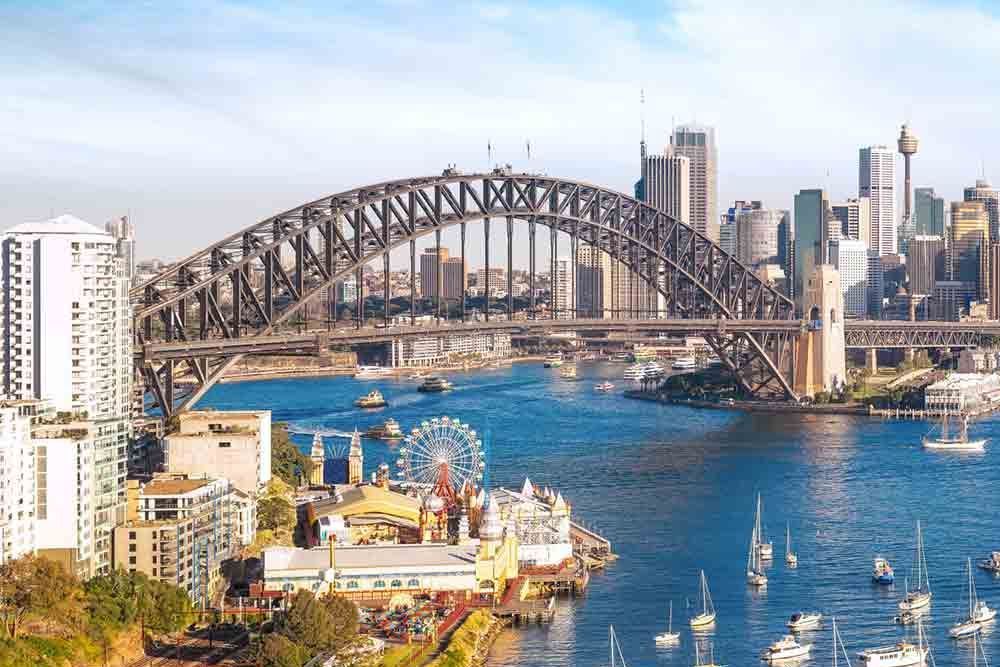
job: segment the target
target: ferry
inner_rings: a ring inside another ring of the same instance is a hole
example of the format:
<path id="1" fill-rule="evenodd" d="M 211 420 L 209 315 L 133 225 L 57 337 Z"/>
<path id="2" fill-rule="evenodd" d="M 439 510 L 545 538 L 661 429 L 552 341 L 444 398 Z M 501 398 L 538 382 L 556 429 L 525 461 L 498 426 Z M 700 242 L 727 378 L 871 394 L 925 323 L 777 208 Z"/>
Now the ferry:
<path id="1" fill-rule="evenodd" d="M 430 376 L 418 388 L 418 392 L 435 393 L 449 391 L 453 388 L 453 384 L 444 378 L 435 376 Z"/>
<path id="2" fill-rule="evenodd" d="M 623 375 L 623 380 L 638 381 L 644 379 L 645 371 L 643 364 L 634 364 L 626 369 Z"/>
<path id="3" fill-rule="evenodd" d="M 381 425 L 375 425 L 371 427 L 366 431 L 365 436 L 372 439 L 391 440 L 403 439 L 404 435 L 399 424 L 395 419 L 389 418 Z"/>
<path id="4" fill-rule="evenodd" d="M 993 551 L 988 559 L 983 560 L 978 563 L 979 568 L 996 574 L 1000 572 L 1000 551 Z"/>
<path id="5" fill-rule="evenodd" d="M 606 393 L 612 391 L 615 387 L 615 385 L 611 383 L 606 381 L 595 385 L 594 389 L 599 392 Z"/>
<path id="6" fill-rule="evenodd" d="M 355 406 L 363 408 L 377 408 L 389 405 L 379 390 L 375 389 L 366 395 L 359 398 L 355 401 Z"/>
<path id="7" fill-rule="evenodd" d="M 392 369 L 376 365 L 358 365 L 353 376 L 356 379 L 375 379 L 384 377 L 392 373 Z"/>
<path id="8" fill-rule="evenodd" d="M 857 654 L 861 663 L 867 667 L 905 667 L 923 664 L 929 652 L 922 644 L 918 645 L 904 641 L 892 646 L 868 649 Z"/>
<path id="9" fill-rule="evenodd" d="M 642 365 L 643 375 L 643 379 L 656 379 L 662 377 L 665 373 L 665 371 L 661 364 L 654 362 L 648 362 Z"/>
<path id="10" fill-rule="evenodd" d="M 627 353 L 616 353 L 609 359 L 613 362 L 624 362 L 626 363 L 631 362 L 631 356 Z"/>
<path id="11" fill-rule="evenodd" d="M 762 660 L 769 663 L 788 660 L 802 659 L 809 655 L 812 645 L 808 644 L 803 645 L 798 643 L 793 635 L 785 635 L 779 640 L 770 645 L 761 655 Z"/>
<path id="12" fill-rule="evenodd" d="M 695 359 L 691 357 L 683 357 L 675 360 L 672 365 L 672 370 L 695 370 L 697 367 L 697 363 Z"/>
<path id="13" fill-rule="evenodd" d="M 872 578 L 874 582 L 883 585 L 891 585 L 894 581 L 894 572 L 888 561 L 884 558 L 877 556 L 874 560 Z"/>
<path id="14" fill-rule="evenodd" d="M 786 625 L 792 632 L 798 632 L 818 627 L 822 619 L 822 614 L 817 612 L 795 612 L 789 619 Z"/>
<path id="15" fill-rule="evenodd" d="M 556 368 L 562 366 L 563 362 L 562 355 L 556 354 L 546 357 L 543 364 L 545 368 Z"/>

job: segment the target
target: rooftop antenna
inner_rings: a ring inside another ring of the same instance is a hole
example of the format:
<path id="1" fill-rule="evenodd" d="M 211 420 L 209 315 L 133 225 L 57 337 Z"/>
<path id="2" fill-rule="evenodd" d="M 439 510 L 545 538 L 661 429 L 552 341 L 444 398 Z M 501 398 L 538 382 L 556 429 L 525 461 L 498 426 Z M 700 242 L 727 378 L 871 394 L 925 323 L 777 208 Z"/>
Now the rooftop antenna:
<path id="1" fill-rule="evenodd" d="M 640 90 L 640 114 L 641 130 L 640 153 L 641 159 L 645 160 L 647 152 L 646 146 L 645 123 L 644 103 L 645 101 L 643 87 Z"/>
<path id="2" fill-rule="evenodd" d="M 527 159 L 530 163 L 531 155 L 531 148 L 530 139 L 526 139 L 526 147 Z"/>
<path id="3" fill-rule="evenodd" d="M 488 139 L 488 162 L 487 169 L 488 171 L 493 163 L 493 149 L 492 145 L 491 140 Z"/>

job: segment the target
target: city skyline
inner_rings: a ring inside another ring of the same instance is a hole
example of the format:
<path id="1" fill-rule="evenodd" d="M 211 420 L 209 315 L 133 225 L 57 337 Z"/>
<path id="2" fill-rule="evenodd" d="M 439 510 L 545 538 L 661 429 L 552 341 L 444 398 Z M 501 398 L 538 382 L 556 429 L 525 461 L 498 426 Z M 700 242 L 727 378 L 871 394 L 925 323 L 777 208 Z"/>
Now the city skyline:
<path id="1" fill-rule="evenodd" d="M 983 158 L 991 153 L 991 106 L 976 86 L 949 96 L 948 106 L 914 96 L 918 76 L 947 81 L 954 92 L 972 75 L 956 63 L 994 55 L 975 39 L 947 42 L 948 26 L 961 27 L 965 34 L 990 34 L 998 19 L 981 8 L 906 7 L 912 26 L 896 26 L 900 6 L 890 3 L 794 18 L 721 4 L 706 8 L 639 5 L 628 16 L 602 4 L 570 4 L 566 8 L 481 5 L 449 12 L 421 6 L 430 19 L 465 28 L 436 53 L 405 35 L 402 17 L 389 2 L 363 10 L 179 5 L 166 16 L 156 6 L 125 11 L 10 7 L 0 10 L 11 38 L 0 50 L 0 72 L 15 103 L 2 110 L 9 133 L 4 149 L 4 178 L 16 195 L 3 203 L 4 228 L 68 211 L 98 224 L 130 212 L 137 228 L 137 257 L 180 258 L 221 234 L 318 196 L 389 178 L 438 173 L 450 161 L 469 172 L 488 168 L 487 144 L 492 145 L 494 161 L 514 163 L 515 168 L 594 181 L 628 193 L 638 175 L 639 89 L 645 89 L 646 140 L 652 152 L 664 148 L 672 125 L 693 122 L 715 127 L 719 149 L 719 205 L 748 194 L 789 210 L 797 190 L 823 187 L 834 201 L 856 195 L 856 157 L 859 146 L 892 143 L 906 120 L 922 140 L 913 167 L 913 187 L 931 187 L 951 202 L 983 171 Z M 843 54 L 860 53 L 865 38 L 846 29 L 836 52 L 804 48 L 813 32 L 851 25 L 862 10 L 866 25 L 883 35 L 880 73 L 869 73 Z M 422 59 L 460 63 L 475 57 L 490 66 L 533 72 L 530 82 L 483 87 L 451 83 L 436 69 L 421 66 Z M 842 89 L 846 79 L 869 91 L 865 106 L 824 94 L 808 95 L 812 73 L 823 72 L 831 89 Z M 550 46 L 538 47 L 531 27 L 556 18 L 572 28 Z M 323 95 L 305 81 L 328 80 L 327 90 L 341 90 L 365 80 L 365 95 Z M 760 111 L 746 101 L 773 95 L 773 90 L 789 90 L 783 103 Z M 595 51 L 576 35 L 599 29 L 608 49 Z M 770 47 L 778 34 L 800 58 L 785 58 Z M 316 25 L 344 27 L 336 49 Z M 514 33 L 514 16 L 532 17 L 524 31 Z M 30 78 L 23 75 L 25 61 L 38 65 Z M 792 20 L 805 22 L 801 35 L 786 24 Z M 406 110 L 391 102 L 409 92 Z M 582 103 L 596 98 L 614 101 L 598 107 Z M 705 30 L 719 37 L 705 44 Z M 738 93 L 744 104 L 728 103 Z"/>

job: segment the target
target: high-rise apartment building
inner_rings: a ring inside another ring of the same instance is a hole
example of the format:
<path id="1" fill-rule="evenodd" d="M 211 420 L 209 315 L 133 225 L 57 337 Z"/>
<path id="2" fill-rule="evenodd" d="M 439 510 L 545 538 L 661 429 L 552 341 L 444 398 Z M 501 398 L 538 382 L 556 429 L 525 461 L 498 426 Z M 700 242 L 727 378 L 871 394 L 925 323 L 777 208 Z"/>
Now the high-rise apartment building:
<path id="1" fill-rule="evenodd" d="M 37 401 L 1 401 L 0 406 L 0 565 L 12 560 L 36 552 L 36 486 L 38 475 L 36 463 L 35 444 L 32 438 L 31 425 L 41 403 Z"/>
<path id="2" fill-rule="evenodd" d="M 691 175 L 689 158 L 679 154 L 646 156 L 642 162 L 642 198 L 644 202 L 659 209 L 673 218 L 687 224 L 691 224 L 691 206 L 690 183 Z"/>
<path id="3" fill-rule="evenodd" d="M 65 215 L 45 222 L 19 224 L 2 235 L 4 360 L 3 390 L 10 398 L 47 400 L 53 409 L 82 424 L 77 431 L 88 435 L 75 440 L 70 433 L 65 460 L 73 459 L 82 468 L 73 468 L 74 485 L 90 496 L 80 498 L 79 512 L 90 512 L 88 531 L 92 528 L 92 553 L 83 554 L 71 524 L 86 519 L 73 512 L 49 514 L 48 522 L 67 522 L 60 530 L 39 531 L 38 547 L 59 550 L 71 570 L 98 574 L 111 568 L 112 531 L 124 518 L 127 449 L 131 434 L 132 384 L 132 315 L 130 306 L 128 269 L 113 236 L 73 216 Z M 64 488 L 54 484 L 49 491 L 62 493 Z M 56 534 L 68 538 L 60 547 Z M 87 475 L 78 486 L 74 478 Z"/>
<path id="4" fill-rule="evenodd" d="M 916 236 L 938 236 L 944 239 L 945 233 L 945 213 L 944 198 L 936 196 L 934 188 L 930 187 L 915 188 L 914 195 L 914 230 Z"/>
<path id="5" fill-rule="evenodd" d="M 963 282 L 975 287 L 972 291 L 973 298 L 983 301 L 989 297 L 989 272 L 988 268 L 989 254 L 989 220 L 987 206 L 982 200 L 971 202 L 953 202 L 951 208 L 951 242 L 949 246 L 949 280 Z"/>
<path id="6" fill-rule="evenodd" d="M 813 275 L 815 267 L 827 263 L 828 237 L 828 228 L 831 217 L 829 201 L 823 189 L 805 189 L 794 196 L 794 265 L 792 279 L 794 284 L 793 292 L 797 297 L 804 294 L 804 279 Z"/>
<path id="7" fill-rule="evenodd" d="M 442 279 L 442 298 L 449 300 L 459 300 L 467 289 L 466 274 L 463 270 L 463 263 L 461 257 L 449 257 L 443 261 L 441 269 Z"/>
<path id="8" fill-rule="evenodd" d="M 779 224 L 777 233 L 778 251 L 778 258 L 777 262 L 783 271 L 785 279 L 784 284 L 786 288 L 786 294 L 794 300 L 794 226 L 790 216 L 785 216 Z"/>
<path id="9" fill-rule="evenodd" d="M 577 250 L 577 265 L 575 284 L 578 316 L 586 318 L 602 318 L 611 316 L 613 293 L 611 275 L 611 257 L 600 249 L 590 245 L 581 245 Z"/>
<path id="10" fill-rule="evenodd" d="M 718 159 L 714 128 L 692 124 L 679 126 L 673 130 L 667 156 L 683 156 L 689 159 L 690 187 L 690 225 L 715 242 L 719 242 L 717 199 L 717 163 Z"/>
<path id="11" fill-rule="evenodd" d="M 506 291 L 505 269 L 497 267 L 491 267 L 488 272 L 485 268 L 479 268 L 476 272 L 476 287 L 478 291 L 485 295 L 488 286 L 490 296 L 495 296 Z"/>
<path id="12" fill-rule="evenodd" d="M 135 233 L 134 226 L 130 221 L 127 216 L 122 216 L 121 218 L 107 222 L 105 225 L 105 231 L 113 236 L 116 241 L 118 253 L 124 263 L 128 276 L 134 283 L 135 265 L 134 249 L 135 247 Z"/>
<path id="13" fill-rule="evenodd" d="M 992 320 L 1000 320 L 1000 243 L 991 243 L 989 250 L 989 271 L 990 275 L 989 286 L 990 293 L 989 300 L 989 318 Z"/>
<path id="14" fill-rule="evenodd" d="M 862 318 L 867 317 L 868 305 L 867 283 L 868 269 L 868 247 L 864 242 L 853 239 L 842 238 L 831 242 L 829 247 L 830 255 L 829 262 L 838 270 L 840 277 L 840 286 L 843 293 L 845 317 Z"/>
<path id="15" fill-rule="evenodd" d="M 937 281 L 943 281 L 947 279 L 947 254 L 945 241 L 941 236 L 917 235 L 910 242 L 909 253 L 907 257 L 907 271 L 910 285 L 909 289 L 910 295 L 932 295 Z"/>
<path id="16" fill-rule="evenodd" d="M 871 319 L 881 319 L 883 310 L 885 285 L 883 268 L 880 256 L 878 252 L 869 248 L 868 255 L 868 284 L 867 289 L 869 301 L 868 306 L 868 314 Z"/>
<path id="17" fill-rule="evenodd" d="M 449 258 L 448 248 L 441 247 L 439 253 L 436 247 L 425 248 L 420 257 L 420 293 L 423 298 L 433 298 L 437 296 L 438 278 L 441 274 L 444 262 Z M 442 292 L 441 297 L 446 298 Z"/>
<path id="18" fill-rule="evenodd" d="M 736 219 L 737 235 L 737 256 L 741 262 L 750 266 L 754 266 L 778 262 L 778 227 L 784 219 L 788 218 L 788 211 L 758 208 L 740 210 Z"/>
<path id="19" fill-rule="evenodd" d="M 871 226 L 871 207 L 870 200 L 864 196 L 857 198 L 850 198 L 843 202 L 832 204 L 831 211 L 833 216 L 839 223 L 840 237 L 863 241 L 867 247 L 870 243 L 869 237 Z"/>
<path id="20" fill-rule="evenodd" d="M 866 197 L 870 198 L 871 214 L 871 224 L 869 240 L 869 247 L 880 255 L 896 253 L 898 249 L 895 186 L 895 152 L 883 145 L 860 148 L 859 154 L 859 197 Z"/>
<path id="21" fill-rule="evenodd" d="M 969 202 L 978 201 L 982 202 L 986 208 L 989 224 L 990 242 L 1000 241 L 1000 190 L 994 189 L 986 179 L 977 179 L 975 186 L 964 188 L 964 201 Z"/>
<path id="22" fill-rule="evenodd" d="M 720 220 L 719 229 L 719 244 L 722 250 L 731 255 L 737 255 L 738 235 L 736 221 L 729 221 L 726 215 L 722 215 Z"/>
<path id="23" fill-rule="evenodd" d="M 555 273 L 552 282 L 552 294 L 553 308 L 560 319 L 568 319 L 573 317 L 573 284 L 574 280 L 572 259 L 563 257 L 556 260 Z"/>

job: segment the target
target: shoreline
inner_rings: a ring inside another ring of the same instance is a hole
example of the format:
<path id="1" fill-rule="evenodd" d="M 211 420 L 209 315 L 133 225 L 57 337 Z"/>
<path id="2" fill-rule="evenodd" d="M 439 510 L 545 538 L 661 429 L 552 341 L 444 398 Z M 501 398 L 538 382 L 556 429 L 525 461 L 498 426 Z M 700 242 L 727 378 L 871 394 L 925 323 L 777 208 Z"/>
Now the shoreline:
<path id="1" fill-rule="evenodd" d="M 881 416 L 871 414 L 867 405 L 851 404 L 800 405 L 789 403 L 771 403 L 751 401 L 735 401 L 731 404 L 724 404 L 715 402 L 692 399 L 673 399 L 660 396 L 650 392 L 644 392 L 640 390 L 626 390 L 623 395 L 628 398 L 667 405 L 677 405 L 700 409 L 733 410 L 751 413 L 777 413 L 786 414 L 790 413 L 805 414 L 862 416 L 866 417 Z"/>

